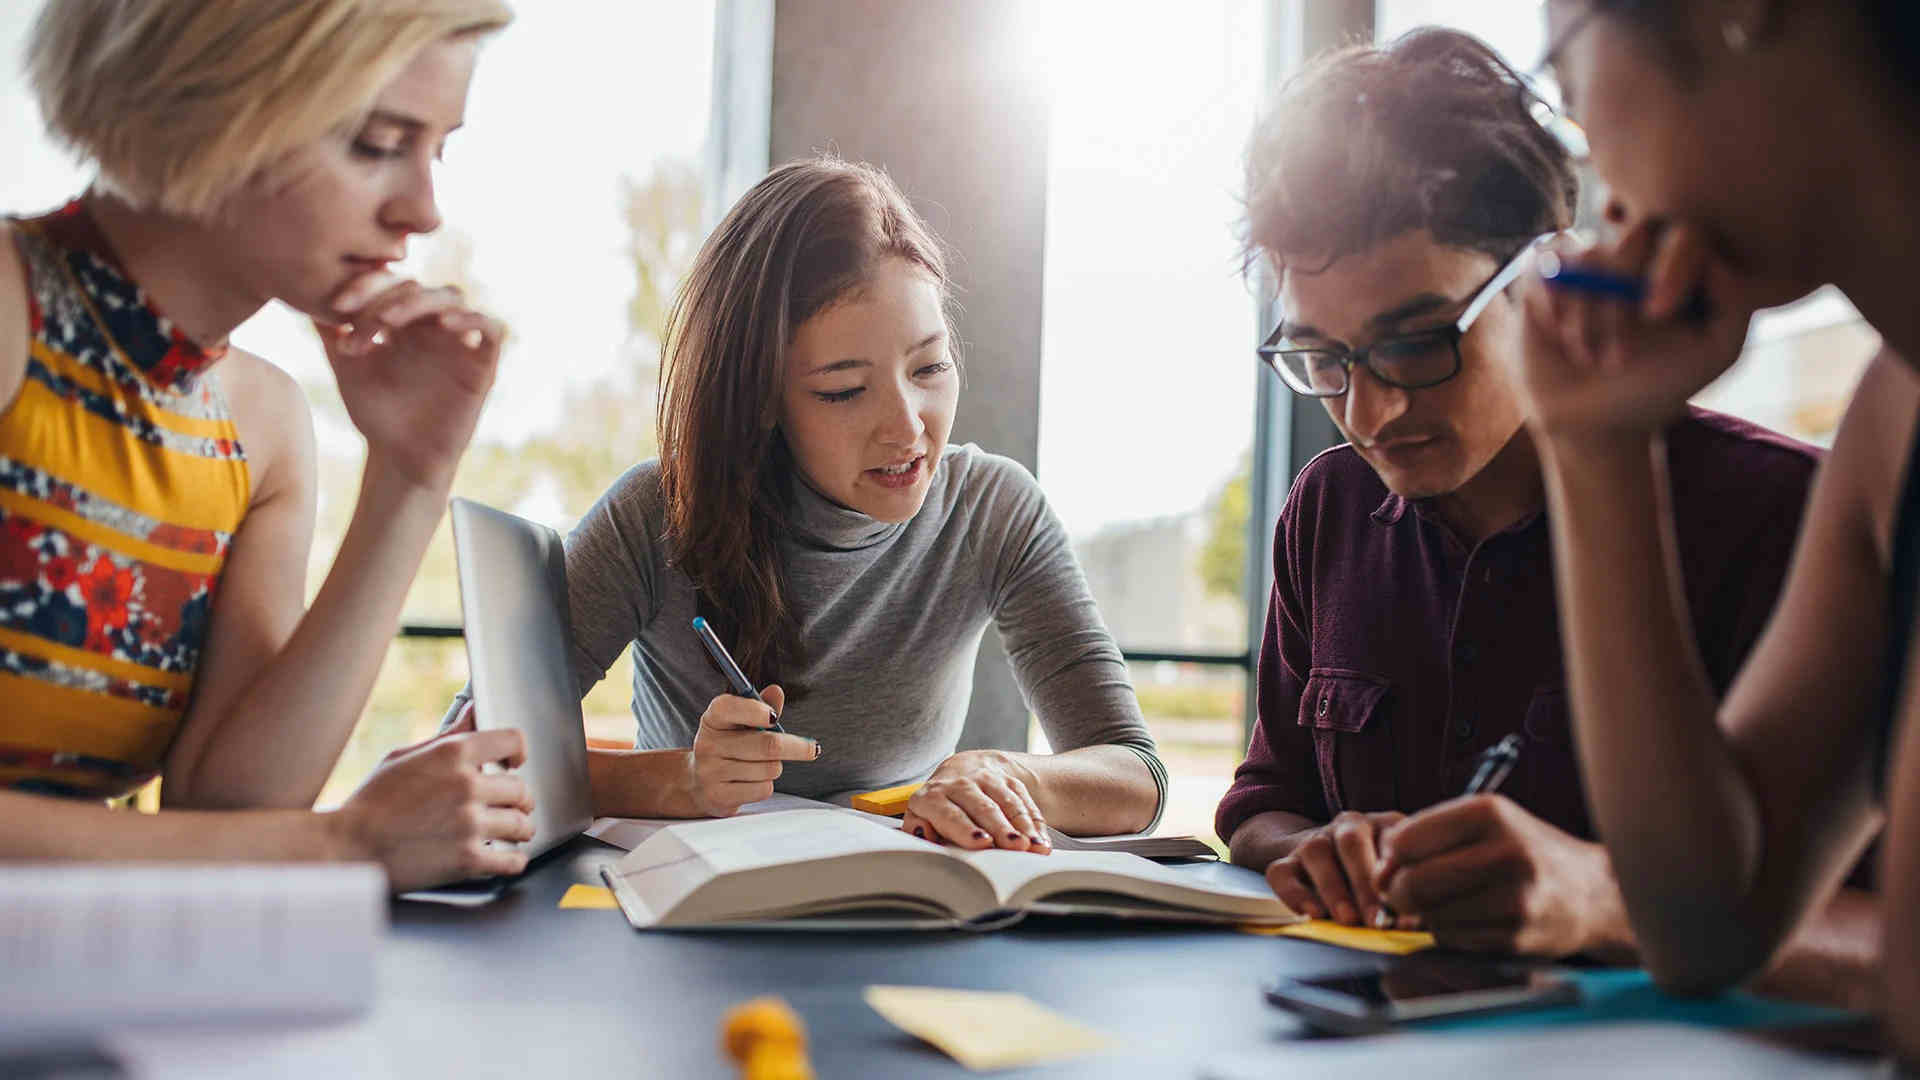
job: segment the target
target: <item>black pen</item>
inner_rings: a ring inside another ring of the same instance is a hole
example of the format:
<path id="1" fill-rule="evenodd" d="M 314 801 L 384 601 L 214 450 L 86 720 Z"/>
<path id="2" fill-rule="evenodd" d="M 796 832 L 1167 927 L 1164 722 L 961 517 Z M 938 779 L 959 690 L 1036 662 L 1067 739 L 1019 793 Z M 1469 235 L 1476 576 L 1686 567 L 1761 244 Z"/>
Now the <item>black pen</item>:
<path id="1" fill-rule="evenodd" d="M 1518 733 L 1511 733 L 1481 753 L 1472 776 L 1462 792 L 1462 797 L 1494 793 L 1505 781 L 1516 765 L 1524 740 Z M 1376 929 L 1391 929 L 1397 917 L 1383 901 L 1373 920 Z"/>
<path id="2" fill-rule="evenodd" d="M 692 628 L 737 695 L 751 698 L 763 704 L 767 704 L 752 683 L 745 675 L 720 641 L 705 618 L 697 615 L 692 621 Z M 779 722 L 778 714 L 768 705 L 769 712 L 772 717 L 769 730 L 783 734 L 787 731 Z"/>

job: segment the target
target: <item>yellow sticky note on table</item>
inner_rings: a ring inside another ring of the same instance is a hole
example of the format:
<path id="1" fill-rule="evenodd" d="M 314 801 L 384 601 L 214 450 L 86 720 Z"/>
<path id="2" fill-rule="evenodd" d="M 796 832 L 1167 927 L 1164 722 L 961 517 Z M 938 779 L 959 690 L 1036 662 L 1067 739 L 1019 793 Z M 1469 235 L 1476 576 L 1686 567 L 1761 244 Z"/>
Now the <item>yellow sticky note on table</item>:
<path id="1" fill-rule="evenodd" d="M 1405 955 L 1434 947 L 1435 940 L 1432 933 L 1417 931 L 1384 930 L 1350 926 L 1327 920 L 1309 920 L 1282 926 L 1245 925 L 1240 928 L 1245 932 L 1263 935 L 1293 937 L 1346 948 L 1391 955 Z"/>
<path id="2" fill-rule="evenodd" d="M 851 808 L 878 815 L 895 816 L 904 814 L 909 799 L 922 785 L 917 782 L 854 795 L 850 801 Z"/>
<path id="3" fill-rule="evenodd" d="M 863 996 L 869 1006 L 897 1027 L 937 1047 L 965 1067 L 977 1071 L 1021 1066 L 1099 1052 L 1114 1045 L 1108 1036 L 1064 1017 L 1018 993 L 875 985 L 867 987 Z"/>
<path id="4" fill-rule="evenodd" d="M 557 905 L 561 909 L 613 909 L 619 907 L 610 889 L 604 886 L 577 883 L 570 886 Z"/>

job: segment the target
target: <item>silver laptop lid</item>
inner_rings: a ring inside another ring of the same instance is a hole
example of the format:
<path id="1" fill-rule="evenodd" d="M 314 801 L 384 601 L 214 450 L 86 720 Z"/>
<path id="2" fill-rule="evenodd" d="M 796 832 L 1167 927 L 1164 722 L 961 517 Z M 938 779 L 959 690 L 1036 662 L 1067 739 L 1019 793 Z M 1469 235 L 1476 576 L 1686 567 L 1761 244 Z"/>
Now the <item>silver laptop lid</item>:
<path id="1" fill-rule="evenodd" d="M 586 830 L 593 821 L 583 718 L 570 664 L 570 627 L 562 541 L 554 530 L 462 497 L 449 504 L 477 726 L 483 729 L 518 727 L 525 736 L 527 759 L 519 771 L 533 794 L 535 837 L 523 847 L 531 859 Z"/>

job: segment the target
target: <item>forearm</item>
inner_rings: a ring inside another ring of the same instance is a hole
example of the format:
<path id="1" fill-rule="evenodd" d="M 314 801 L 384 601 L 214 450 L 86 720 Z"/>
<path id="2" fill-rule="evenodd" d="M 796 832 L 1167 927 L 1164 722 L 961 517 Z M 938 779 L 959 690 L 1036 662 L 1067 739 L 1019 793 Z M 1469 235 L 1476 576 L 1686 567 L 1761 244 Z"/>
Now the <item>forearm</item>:
<path id="1" fill-rule="evenodd" d="M 229 701 L 196 702 L 195 708 L 213 708 L 220 717 L 217 732 L 184 776 L 171 771 L 162 791 L 170 804 L 200 807 L 307 807 L 316 799 L 362 712 L 397 625 L 406 594 L 445 507 L 446 492 L 418 487 L 371 458 L 366 465 L 355 513 L 326 581 L 289 639 Z"/>
<path id="2" fill-rule="evenodd" d="M 269 810 L 218 812 L 179 811 L 145 814 L 111 810 L 104 806 L 18 793 L 0 793 L 0 859 L 240 861 L 323 861 L 357 857 L 336 815 L 300 810 Z"/>
<path id="3" fill-rule="evenodd" d="M 1760 962 L 1737 914 L 1757 871 L 1760 840 L 1759 810 L 1717 723 L 1717 700 L 1693 643 L 1676 563 L 1661 444 L 1543 445 L 1563 646 L 1587 793 L 1647 964 L 1669 988 L 1701 988 L 1734 982 Z"/>
<path id="4" fill-rule="evenodd" d="M 1305 835 L 1327 824 L 1305 816 L 1285 811 L 1266 811 L 1248 818 L 1236 829 L 1228 841 L 1231 860 L 1236 864 L 1263 872 L 1270 863 L 1293 852 Z"/>
<path id="5" fill-rule="evenodd" d="M 692 751 L 684 749 L 652 750 L 589 750 L 588 768 L 594 813 L 599 816 L 653 818 L 694 818 L 707 816 L 694 799 L 693 776 L 689 760 Z"/>
<path id="6" fill-rule="evenodd" d="M 1812 913 L 1776 955 L 1770 967 L 1749 986 L 1762 994 L 1873 1013 L 1881 1011 L 1882 999 L 1879 965 L 1882 934 L 1881 900 L 1877 894 L 1863 890 L 1842 887 L 1823 907 Z"/>
<path id="7" fill-rule="evenodd" d="M 1048 825 L 1070 835 L 1113 835 L 1141 831 L 1154 820 L 1160 792 L 1150 769 L 1137 752 L 1120 745 L 1097 745 L 1054 754 L 1003 752 L 1010 768 L 1029 789 Z"/>

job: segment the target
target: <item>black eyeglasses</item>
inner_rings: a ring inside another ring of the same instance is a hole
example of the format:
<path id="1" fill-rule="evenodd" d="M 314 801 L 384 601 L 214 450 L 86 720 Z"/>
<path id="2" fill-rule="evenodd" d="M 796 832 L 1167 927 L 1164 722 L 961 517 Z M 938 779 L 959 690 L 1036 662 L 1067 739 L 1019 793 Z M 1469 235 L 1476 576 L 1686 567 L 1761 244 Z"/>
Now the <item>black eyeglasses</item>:
<path id="1" fill-rule="evenodd" d="M 1529 266 L 1536 245 L 1530 241 L 1469 296 L 1462 313 L 1449 324 L 1429 330 L 1381 339 L 1359 350 L 1337 345 L 1303 345 L 1287 339 L 1288 321 L 1284 319 L 1256 350 L 1259 360 L 1277 374 L 1293 392 L 1317 399 L 1343 396 L 1350 389 L 1352 368 L 1362 366 L 1385 385 L 1407 390 L 1422 389 L 1441 384 L 1456 376 L 1461 368 L 1460 341 L 1491 302 Z"/>

